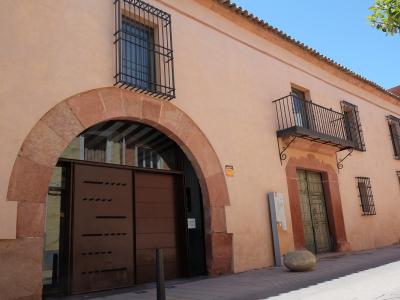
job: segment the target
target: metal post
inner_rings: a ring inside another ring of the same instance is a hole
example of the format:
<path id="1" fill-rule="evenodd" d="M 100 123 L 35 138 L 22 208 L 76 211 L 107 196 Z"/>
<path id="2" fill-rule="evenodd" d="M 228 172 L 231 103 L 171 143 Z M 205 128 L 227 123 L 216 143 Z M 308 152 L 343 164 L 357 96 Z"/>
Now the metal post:
<path id="1" fill-rule="evenodd" d="M 268 198 L 270 217 L 271 226 L 273 241 L 274 258 L 275 262 L 275 266 L 278 267 L 282 265 L 281 260 L 280 247 L 278 230 L 277 225 L 276 215 L 274 194 L 273 192 L 269 192 L 268 194 Z"/>
<path id="2" fill-rule="evenodd" d="M 164 269 L 163 250 L 157 247 L 156 252 L 156 265 L 157 285 L 157 300 L 166 300 L 165 286 Z"/>

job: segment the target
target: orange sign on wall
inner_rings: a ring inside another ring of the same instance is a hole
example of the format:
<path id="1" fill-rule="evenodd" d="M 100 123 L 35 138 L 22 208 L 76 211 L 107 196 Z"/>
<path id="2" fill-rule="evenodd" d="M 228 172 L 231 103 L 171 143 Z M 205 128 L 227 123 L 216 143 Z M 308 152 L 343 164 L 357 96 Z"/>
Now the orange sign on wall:
<path id="1" fill-rule="evenodd" d="M 234 169 L 232 165 L 225 165 L 225 170 L 226 176 L 231 177 L 235 176 L 234 175 Z"/>

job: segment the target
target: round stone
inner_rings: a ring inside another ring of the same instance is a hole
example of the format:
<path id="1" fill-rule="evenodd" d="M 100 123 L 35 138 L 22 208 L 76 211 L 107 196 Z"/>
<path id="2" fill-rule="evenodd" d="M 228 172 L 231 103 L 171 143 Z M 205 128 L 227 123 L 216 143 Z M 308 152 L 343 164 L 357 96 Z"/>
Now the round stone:
<path id="1" fill-rule="evenodd" d="M 284 264 L 289 270 L 299 272 L 309 271 L 313 270 L 316 264 L 316 258 L 314 254 L 307 250 L 298 250 L 300 251 L 296 251 L 288 252 L 284 257 Z"/>

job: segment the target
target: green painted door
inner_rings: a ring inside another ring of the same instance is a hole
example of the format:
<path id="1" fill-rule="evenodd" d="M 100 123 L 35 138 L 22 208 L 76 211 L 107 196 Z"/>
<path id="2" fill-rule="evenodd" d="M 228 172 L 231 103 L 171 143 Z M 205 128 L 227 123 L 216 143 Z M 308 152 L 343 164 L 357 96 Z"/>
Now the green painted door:
<path id="1" fill-rule="evenodd" d="M 312 252 L 315 253 L 327 252 L 332 250 L 332 246 L 327 215 L 322 181 L 320 173 L 302 170 L 297 170 L 297 177 L 298 177 L 300 200 L 304 233 L 305 247 Z"/>

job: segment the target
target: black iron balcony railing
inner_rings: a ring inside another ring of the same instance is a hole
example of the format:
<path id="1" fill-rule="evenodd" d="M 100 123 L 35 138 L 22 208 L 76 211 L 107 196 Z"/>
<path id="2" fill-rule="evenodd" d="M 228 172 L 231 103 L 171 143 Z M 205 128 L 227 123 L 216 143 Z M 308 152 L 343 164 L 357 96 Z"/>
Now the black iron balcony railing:
<path id="1" fill-rule="evenodd" d="M 354 148 L 354 144 L 351 139 L 346 128 L 345 118 L 343 114 L 313 103 L 309 101 L 304 100 L 293 94 L 289 95 L 273 101 L 275 105 L 278 123 L 279 128 L 277 132 L 277 137 L 290 136 L 295 136 L 326 144 L 337 146 L 341 150 Z"/>

